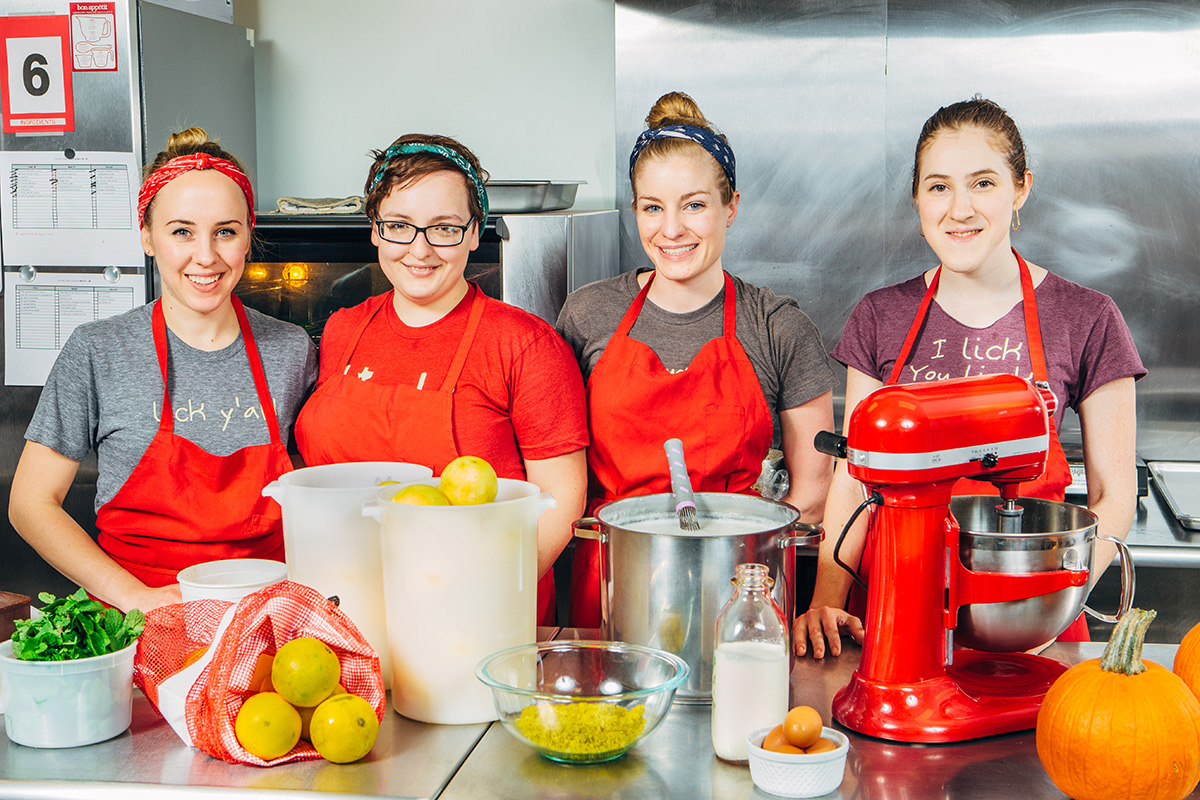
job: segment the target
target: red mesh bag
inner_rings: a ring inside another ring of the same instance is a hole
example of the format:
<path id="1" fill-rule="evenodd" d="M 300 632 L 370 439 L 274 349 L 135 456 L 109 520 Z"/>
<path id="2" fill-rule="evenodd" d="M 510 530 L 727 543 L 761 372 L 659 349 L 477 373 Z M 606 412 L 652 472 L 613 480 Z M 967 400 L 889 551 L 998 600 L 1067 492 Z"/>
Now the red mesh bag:
<path id="1" fill-rule="evenodd" d="M 311 588 L 285 580 L 242 598 L 233 612 L 232 619 L 217 641 L 213 641 L 224 615 L 233 604 L 219 600 L 201 600 L 162 607 L 149 612 L 134 663 L 134 681 L 158 711 L 160 685 L 183 668 L 186 657 L 199 647 L 209 646 L 211 659 L 190 687 L 185 704 L 186 726 L 194 745 L 210 755 L 229 762 L 265 766 L 321 758 L 313 746 L 302 740 L 285 756 L 267 762 L 251 754 L 239 745 L 234 732 L 235 719 L 245 699 L 257 691 L 250 686 L 260 653 L 274 654 L 282 645 L 295 638 L 310 637 L 323 641 L 340 657 L 342 686 L 371 704 L 381 722 L 386 709 L 385 691 L 378 655 L 350 619 L 337 606 Z"/>

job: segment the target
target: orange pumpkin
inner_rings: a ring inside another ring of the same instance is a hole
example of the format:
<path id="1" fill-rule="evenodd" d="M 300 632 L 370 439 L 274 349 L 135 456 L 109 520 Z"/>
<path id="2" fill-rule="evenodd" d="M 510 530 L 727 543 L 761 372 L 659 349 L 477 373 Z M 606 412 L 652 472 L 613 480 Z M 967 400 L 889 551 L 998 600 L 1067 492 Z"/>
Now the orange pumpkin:
<path id="1" fill-rule="evenodd" d="M 1196 624 L 1183 638 L 1178 648 L 1173 664 L 1173 672 L 1181 678 L 1198 698 L 1200 698 L 1200 624 Z"/>
<path id="2" fill-rule="evenodd" d="M 1186 797 L 1200 781 L 1200 703 L 1180 678 L 1158 664 L 1141 662 L 1143 637 L 1156 612 L 1131 609 L 1116 627 L 1102 657 L 1077 664 L 1060 676 L 1046 694 L 1037 719 L 1036 745 L 1039 758 L 1053 782 L 1063 792 L 1076 800 L 1177 800 Z"/>

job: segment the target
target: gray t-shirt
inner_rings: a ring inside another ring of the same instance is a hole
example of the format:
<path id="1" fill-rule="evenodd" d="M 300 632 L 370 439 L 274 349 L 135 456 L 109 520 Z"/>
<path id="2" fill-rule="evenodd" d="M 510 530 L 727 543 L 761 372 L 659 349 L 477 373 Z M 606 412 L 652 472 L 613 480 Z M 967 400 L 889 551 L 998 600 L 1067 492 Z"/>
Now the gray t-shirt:
<path id="1" fill-rule="evenodd" d="M 778 412 L 802 405 L 838 385 L 818 330 L 793 298 L 774 294 L 770 289 L 750 284 L 734 276 L 737 337 L 754 369 L 772 416 L 775 446 L 779 444 Z M 635 272 L 630 272 L 584 286 L 569 295 L 555 326 L 575 351 L 586 381 L 624 315 L 640 290 Z M 707 341 L 723 336 L 723 312 L 724 289 L 713 300 L 695 311 L 672 314 L 647 299 L 630 332 L 630 337 L 649 346 L 668 370 L 683 371 Z"/>
<path id="2" fill-rule="evenodd" d="M 42 444 L 75 461 L 80 461 L 95 448 L 98 466 L 96 510 L 113 498 L 132 472 L 159 428 L 163 391 L 151 327 L 151 303 L 117 316 L 80 326 L 72 333 L 50 372 L 25 438 Z M 190 347 L 168 330 L 169 387 L 175 421 L 174 432 L 215 455 L 226 456 L 245 446 L 268 443 L 270 437 L 261 411 L 242 337 L 219 351 L 203 351 Z M 281 437 L 286 446 L 298 410 L 315 382 L 317 364 L 314 344 L 303 329 L 247 308 L 247 312 L 276 411 Z"/>

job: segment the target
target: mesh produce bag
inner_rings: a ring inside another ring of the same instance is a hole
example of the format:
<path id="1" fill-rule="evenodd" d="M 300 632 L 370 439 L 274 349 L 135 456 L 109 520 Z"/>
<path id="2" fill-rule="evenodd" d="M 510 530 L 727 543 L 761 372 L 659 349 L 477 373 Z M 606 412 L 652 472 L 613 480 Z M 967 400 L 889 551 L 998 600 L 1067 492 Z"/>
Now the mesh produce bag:
<path id="1" fill-rule="evenodd" d="M 251 754 L 238 743 L 234 731 L 236 716 L 246 698 L 258 690 L 250 685 L 261 653 L 274 654 L 284 643 L 303 636 L 323 640 L 340 658 L 342 686 L 370 703 L 381 721 L 386 709 L 385 692 L 378 655 L 348 617 L 336 605 L 311 588 L 285 580 L 251 594 L 235 604 L 220 600 L 201 600 L 167 606 L 149 612 L 135 659 L 134 682 L 185 742 L 228 762 L 265 766 L 321 758 L 313 746 L 303 740 L 286 755 L 268 762 Z M 188 654 L 207 645 L 207 651 L 195 663 L 183 668 Z"/>

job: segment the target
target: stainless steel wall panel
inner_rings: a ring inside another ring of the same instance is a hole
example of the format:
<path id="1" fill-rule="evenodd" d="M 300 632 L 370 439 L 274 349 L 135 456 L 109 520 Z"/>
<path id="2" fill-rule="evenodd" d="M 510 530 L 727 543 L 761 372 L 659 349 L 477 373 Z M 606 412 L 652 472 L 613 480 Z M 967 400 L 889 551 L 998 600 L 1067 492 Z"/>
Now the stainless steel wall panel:
<path id="1" fill-rule="evenodd" d="M 617 104 L 622 270 L 646 265 L 630 206 L 626 155 L 653 101 L 666 90 L 686 90 L 730 140 L 738 157 L 742 204 L 728 240 L 724 265 L 733 273 L 797 298 L 832 348 L 854 303 L 871 289 L 913 276 L 937 260 L 919 236 L 910 196 L 913 149 L 923 121 L 938 107 L 980 93 L 1006 106 L 1021 127 L 1030 153 L 1035 186 L 1012 242 L 1029 260 L 1113 297 L 1124 314 L 1151 375 L 1138 384 L 1139 453 L 1146 459 L 1195 459 L 1200 451 L 1200 324 L 1200 102 L 1200 3 L 998 2 L 994 0 L 894 0 L 874 3 L 744 2 L 685 3 L 678 0 L 640 0 L 617 3 Z M 1072 419 L 1065 435 L 1078 438 L 1078 423 Z"/>
<path id="2" fill-rule="evenodd" d="M 865 286 L 884 283 L 886 229 L 881 223 L 885 199 L 885 128 L 886 2 L 827 2 L 710 3 L 691 5 L 666 2 L 618 3 L 616 22 L 618 208 L 621 214 L 621 266 L 624 271 L 651 264 L 638 239 L 628 175 L 628 154 L 654 101 L 666 91 L 681 90 L 693 96 L 709 119 L 728 137 L 737 157 L 738 188 L 742 195 L 737 219 L 728 234 L 723 264 L 734 275 L 794 297 L 819 326 L 829 347 Z"/>

